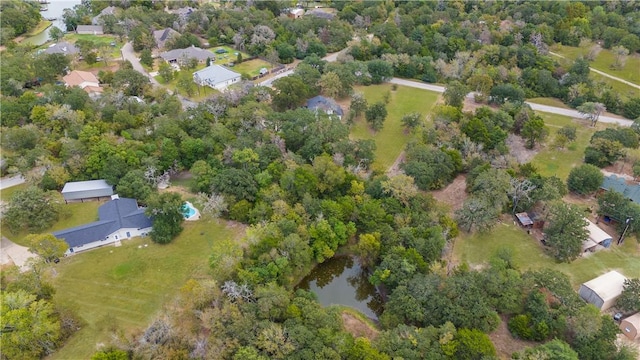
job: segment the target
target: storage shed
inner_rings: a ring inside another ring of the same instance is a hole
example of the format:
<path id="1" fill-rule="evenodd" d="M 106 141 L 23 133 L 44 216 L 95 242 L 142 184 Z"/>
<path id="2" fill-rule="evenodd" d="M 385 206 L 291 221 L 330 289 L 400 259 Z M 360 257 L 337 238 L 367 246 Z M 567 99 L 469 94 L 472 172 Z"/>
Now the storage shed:
<path id="1" fill-rule="evenodd" d="M 113 193 L 113 188 L 105 180 L 101 179 L 102 180 L 96 180 L 73 182 L 66 183 L 61 193 L 62 193 L 65 202 L 74 201 L 78 201 L 83 202 L 84 200 L 97 199 L 104 197 L 110 198 Z"/>
<path id="2" fill-rule="evenodd" d="M 579 290 L 579 294 L 581 298 L 602 310 L 605 310 L 613 306 L 622 292 L 626 277 L 616 271 L 611 271 L 587 282 L 582 284 Z"/>
<path id="3" fill-rule="evenodd" d="M 583 241 L 582 248 L 583 252 L 593 252 L 598 250 L 602 248 L 607 248 L 611 245 L 612 237 L 599 227 L 591 221 L 587 220 L 588 223 L 587 228 L 589 235 L 587 239 Z"/>
<path id="4" fill-rule="evenodd" d="M 640 338 L 640 312 L 639 312 L 621 321 L 620 326 L 622 333 L 630 339 L 633 340 Z"/>

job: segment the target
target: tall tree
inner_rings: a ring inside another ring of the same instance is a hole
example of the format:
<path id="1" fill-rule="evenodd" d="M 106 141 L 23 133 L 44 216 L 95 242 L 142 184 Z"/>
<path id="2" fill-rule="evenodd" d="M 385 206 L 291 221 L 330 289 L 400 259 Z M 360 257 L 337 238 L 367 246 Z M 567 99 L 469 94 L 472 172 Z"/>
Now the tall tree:
<path id="1" fill-rule="evenodd" d="M 370 125 L 373 130 L 378 131 L 382 129 L 384 125 L 384 122 L 387 116 L 387 110 L 385 104 L 382 102 L 377 102 L 368 108 L 365 113 L 365 117 L 367 121 Z"/>
<path id="2" fill-rule="evenodd" d="M 31 186 L 14 194 L 10 201 L 7 209 L 4 215 L 4 221 L 13 232 L 18 231 L 23 229 L 33 233 L 39 232 L 51 226 L 58 218 L 58 212 L 54 201 L 50 193 L 46 193 L 35 186 Z"/>
<path id="3" fill-rule="evenodd" d="M 640 278 L 632 278 L 624 280 L 624 285 L 622 293 L 616 302 L 616 306 L 627 313 L 632 313 L 640 311 Z"/>
<path id="4" fill-rule="evenodd" d="M 463 105 L 465 97 L 469 91 L 465 85 L 458 81 L 453 81 L 448 84 L 443 95 L 446 105 L 452 106 L 461 109 Z"/>
<path id="5" fill-rule="evenodd" d="M 29 251 L 42 257 L 47 262 L 52 261 L 63 256 L 69 246 L 65 241 L 57 238 L 51 234 L 30 234 L 25 240 L 29 245 Z"/>
<path id="6" fill-rule="evenodd" d="M 601 103 L 597 102 L 586 102 L 576 108 L 581 114 L 591 122 L 591 127 L 595 126 L 600 116 L 606 109 L 605 105 Z"/>
<path id="7" fill-rule="evenodd" d="M 302 81 L 299 76 L 287 76 L 274 81 L 273 85 L 277 92 L 273 99 L 273 103 L 277 110 L 293 109 L 299 106 L 307 99 L 309 88 L 309 86 Z"/>
<path id="8" fill-rule="evenodd" d="M 184 217 L 182 210 L 183 202 L 179 194 L 173 193 L 163 193 L 161 194 L 156 194 L 150 197 L 147 203 L 147 207 L 146 214 L 153 218 L 153 227 L 150 235 L 152 240 L 157 243 L 166 244 L 170 242 L 183 231 L 182 224 Z"/>
<path id="9" fill-rule="evenodd" d="M 551 205 L 547 220 L 548 224 L 545 228 L 546 242 L 555 258 L 560 261 L 569 262 L 576 259 L 581 254 L 583 241 L 588 238 L 587 224 L 582 211 L 575 205 L 562 202 L 558 202 Z"/>
<path id="10" fill-rule="evenodd" d="M 593 165 L 589 164 L 588 163 L 572 168 L 567 179 L 567 186 L 569 190 L 581 195 L 585 195 L 593 193 L 599 189 L 604 179 L 604 176 L 600 169 Z"/>

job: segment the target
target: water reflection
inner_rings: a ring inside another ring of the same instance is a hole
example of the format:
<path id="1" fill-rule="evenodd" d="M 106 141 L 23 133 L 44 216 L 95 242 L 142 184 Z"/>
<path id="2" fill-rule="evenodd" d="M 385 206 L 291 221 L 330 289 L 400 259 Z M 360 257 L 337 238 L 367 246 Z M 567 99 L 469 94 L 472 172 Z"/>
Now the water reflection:
<path id="1" fill-rule="evenodd" d="M 325 306 L 336 304 L 348 306 L 356 309 L 372 319 L 377 319 L 377 317 L 382 311 L 382 300 L 375 287 L 368 282 L 368 274 L 366 274 L 352 257 L 336 257 L 325 262 L 319 265 L 306 277 L 302 280 L 298 286 L 300 288 L 312 291 L 316 294 L 320 303 Z"/>

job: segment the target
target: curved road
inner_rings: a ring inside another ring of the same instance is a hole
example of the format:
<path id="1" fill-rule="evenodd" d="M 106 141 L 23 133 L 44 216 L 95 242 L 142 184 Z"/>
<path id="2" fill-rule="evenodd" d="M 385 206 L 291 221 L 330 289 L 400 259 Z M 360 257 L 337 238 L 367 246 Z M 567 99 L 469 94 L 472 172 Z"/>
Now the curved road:
<path id="1" fill-rule="evenodd" d="M 640 89 L 640 85 L 633 83 L 628 81 L 609 74 L 591 67 L 589 69 L 594 72 L 601 75 L 616 81 L 621 82 L 635 88 Z M 549 52 L 549 54 L 558 57 L 565 59 L 566 59 L 566 57 L 560 54 L 552 52 Z"/>

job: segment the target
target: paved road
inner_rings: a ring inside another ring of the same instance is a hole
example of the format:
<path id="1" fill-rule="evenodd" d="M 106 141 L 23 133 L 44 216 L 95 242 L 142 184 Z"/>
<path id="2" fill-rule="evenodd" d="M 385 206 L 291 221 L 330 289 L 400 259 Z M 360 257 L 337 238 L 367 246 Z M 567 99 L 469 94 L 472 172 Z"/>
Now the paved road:
<path id="1" fill-rule="evenodd" d="M 526 102 L 533 110 L 567 116 L 581 119 L 585 117 L 582 114 L 575 110 L 571 109 L 567 109 L 545 105 L 538 104 L 530 102 Z M 442 93 L 445 91 L 445 87 L 441 86 L 403 79 L 397 78 L 393 78 L 388 82 L 395 84 L 432 91 Z M 634 123 L 631 120 L 608 116 L 601 115 L 598 120 L 599 122 L 617 124 L 623 126 L 630 126 Z M 469 97 L 473 97 L 472 92 L 466 96 Z"/>
<path id="2" fill-rule="evenodd" d="M 16 176 L 1 178 L 0 181 L 0 190 L 4 189 L 24 183 L 25 181 L 24 177 L 21 175 L 16 175 Z"/>
<path id="3" fill-rule="evenodd" d="M 596 69 L 590 67 L 590 70 L 601 75 L 606 77 L 626 84 L 635 88 L 640 89 L 640 85 L 636 84 L 620 78 L 614 76 Z M 566 58 L 566 57 L 560 54 L 552 52 L 549 52 L 551 55 L 562 58 Z"/>
<path id="4" fill-rule="evenodd" d="M 284 72 L 273 77 L 258 83 L 257 84 L 257 85 L 271 87 L 273 82 L 278 79 L 284 77 L 288 76 L 293 74 L 294 70 L 293 69 Z M 341 52 L 345 51 L 345 49 L 341 50 L 341 51 L 329 54 L 322 59 L 328 62 L 333 62 L 337 61 L 337 58 Z"/>
<path id="5" fill-rule="evenodd" d="M 153 77 L 149 75 L 141 64 L 134 51 L 131 42 L 127 42 L 121 50 L 122 55 L 124 59 L 129 61 L 132 65 L 133 69 L 146 76 L 150 81 L 153 86 L 162 87 L 162 85 Z M 193 107 L 197 107 L 198 104 L 194 102 L 189 100 L 178 94 L 177 97 L 181 101 L 183 109 L 185 109 Z M 173 92 L 171 90 L 164 88 L 169 94 L 173 95 Z"/>

